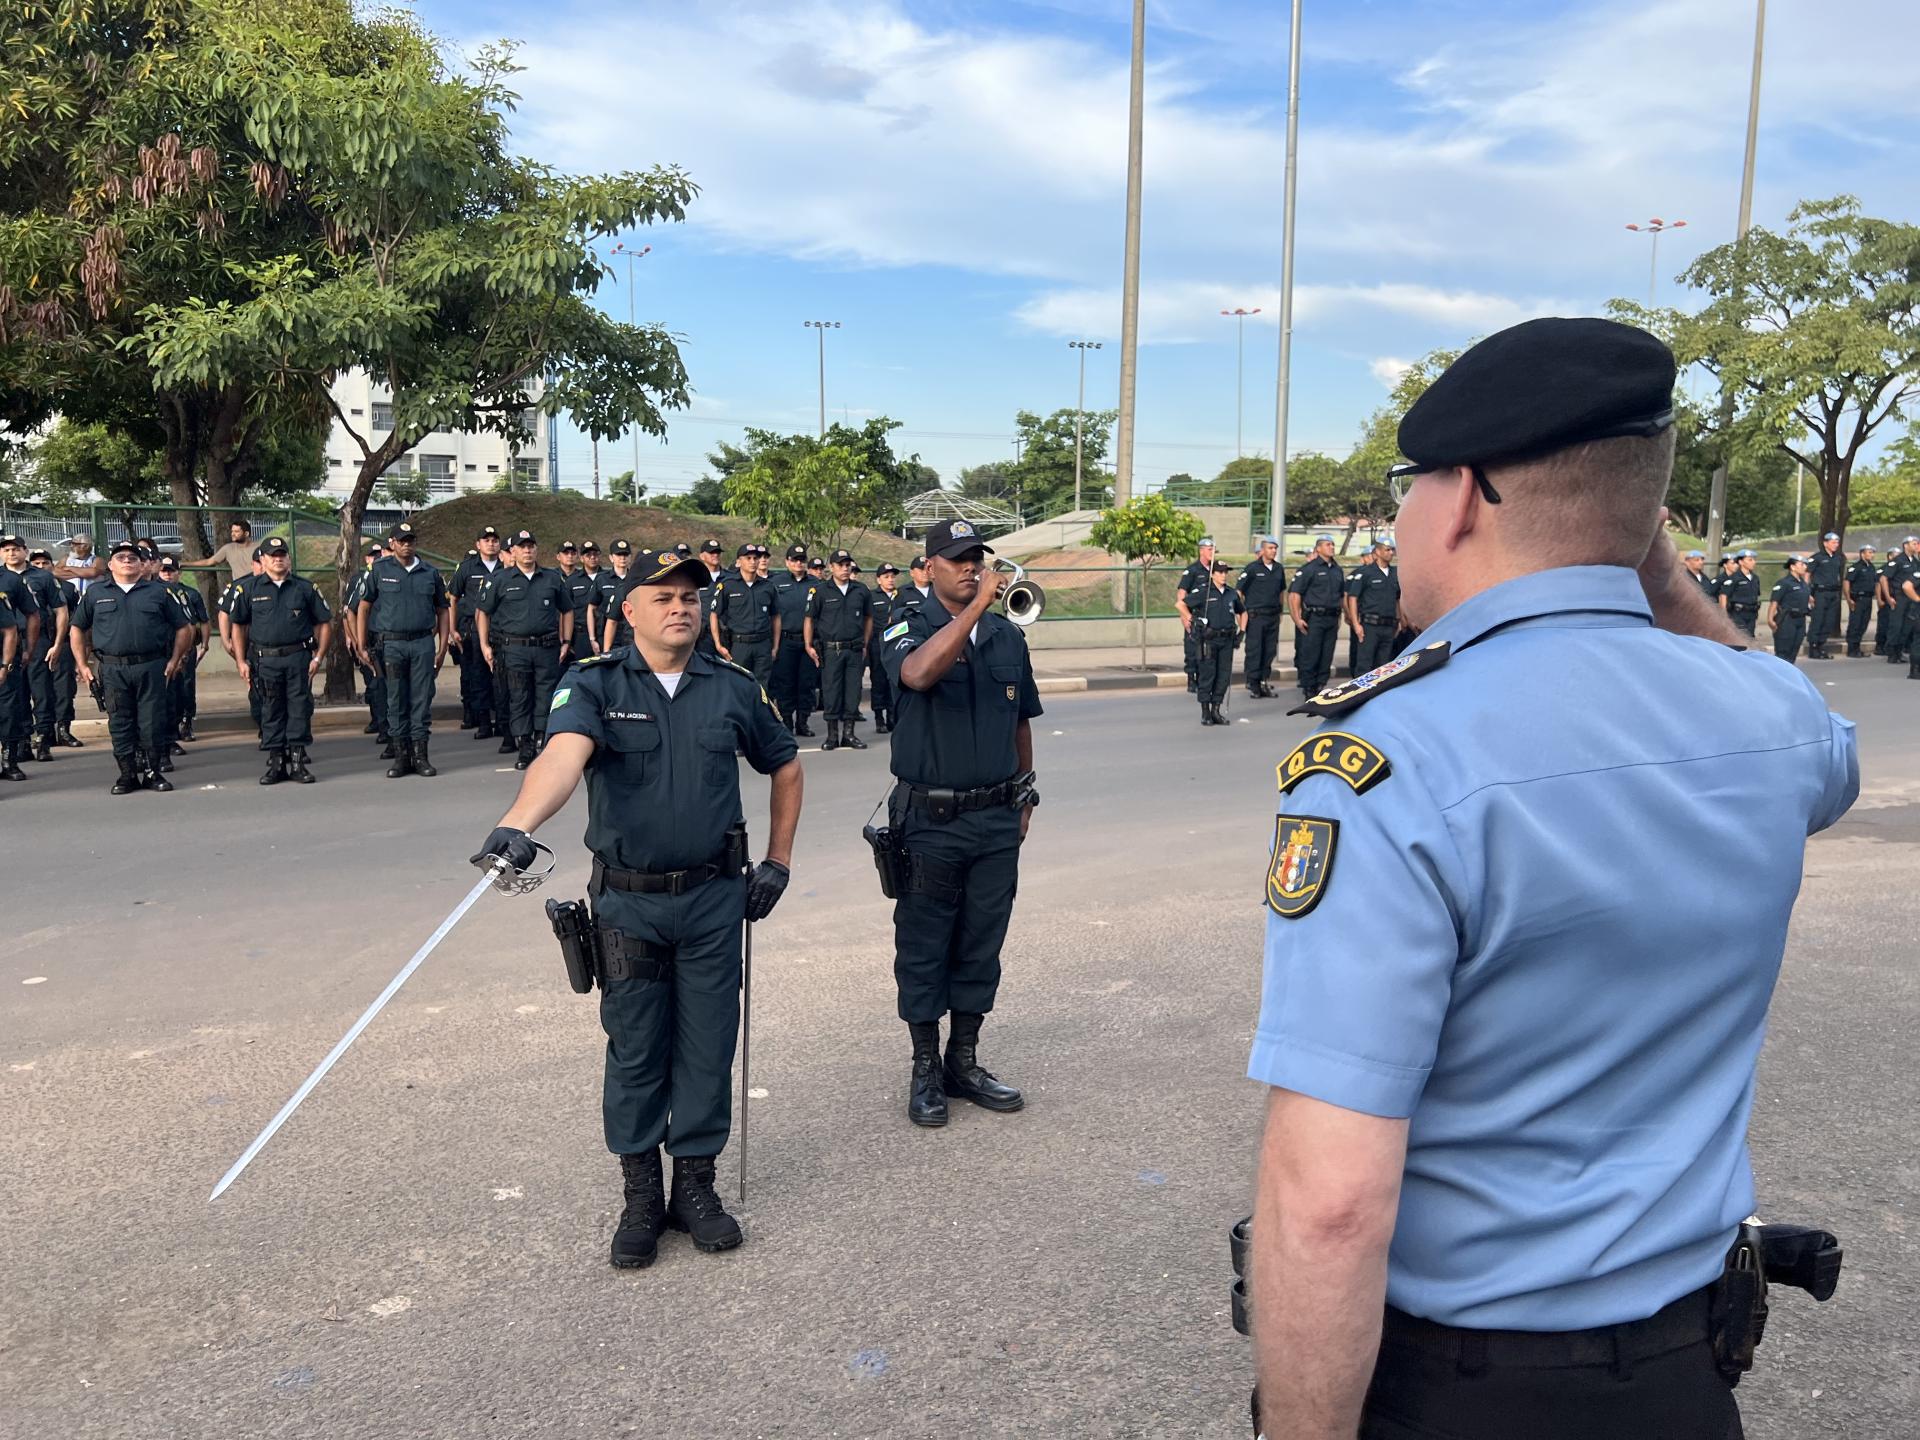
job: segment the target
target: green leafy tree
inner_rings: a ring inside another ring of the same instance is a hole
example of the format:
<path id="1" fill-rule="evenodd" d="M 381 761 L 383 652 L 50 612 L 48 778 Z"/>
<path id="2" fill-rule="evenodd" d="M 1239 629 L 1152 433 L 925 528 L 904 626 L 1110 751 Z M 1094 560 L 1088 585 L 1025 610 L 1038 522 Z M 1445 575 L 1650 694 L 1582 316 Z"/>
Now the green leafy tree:
<path id="1" fill-rule="evenodd" d="M 1175 507 L 1163 493 L 1155 492 L 1134 498 L 1126 506 L 1105 508 L 1090 530 L 1090 543 L 1120 556 L 1139 568 L 1138 586 L 1141 668 L 1146 668 L 1146 599 L 1148 575 L 1153 566 L 1172 556 L 1193 555 L 1204 532 L 1199 519 Z"/>
<path id="2" fill-rule="evenodd" d="M 1072 509 L 1075 497 L 1074 473 L 1076 410 L 1064 409 L 1045 417 L 1022 410 L 1015 417 L 1021 458 L 1005 471 L 1012 483 L 1012 500 L 1028 523 L 1036 523 Z M 1112 428 L 1117 419 L 1117 410 L 1085 411 L 1081 442 L 1082 504 L 1093 510 L 1107 505 L 1112 498 L 1110 481 L 1101 469 L 1110 451 Z"/>
<path id="3" fill-rule="evenodd" d="M 410 510 L 417 509 L 428 504 L 431 496 L 430 481 L 425 474 L 408 469 L 394 468 L 383 474 L 375 488 L 373 498 L 383 505 Z"/>
<path id="4" fill-rule="evenodd" d="M 992 461 L 960 470 L 956 478 L 958 492 L 971 498 L 1007 503 L 1014 502 L 1017 482 L 1011 473 L 1012 461 Z"/>
<path id="5" fill-rule="evenodd" d="M 780 436 L 750 429 L 746 435 L 754 463 L 726 481 L 726 513 L 751 518 L 776 543 L 802 542 L 812 547 L 836 547 L 874 527 L 890 528 L 903 518 L 899 503 L 890 495 L 889 476 L 871 466 L 869 452 L 848 444 L 823 443 L 813 436 Z"/>
<path id="6" fill-rule="evenodd" d="M 1719 377 L 1735 405 L 1728 467 L 1759 438 L 1776 445 L 1817 479 L 1820 498 L 1819 530 L 1844 534 L 1850 519 L 1850 480 L 1862 450 L 1885 424 L 1900 420 L 1920 389 L 1920 226 L 1864 216 L 1854 198 L 1843 196 L 1796 206 L 1783 234 L 1756 227 L 1743 240 L 1710 250 L 1685 271 L 1682 280 L 1710 297 L 1699 313 L 1653 312 L 1615 301 L 1614 312 L 1667 334 L 1681 364 L 1700 364 Z"/>
<path id="7" fill-rule="evenodd" d="M 135 507 L 165 504 L 169 496 L 164 452 L 103 424 L 60 420 L 33 451 L 33 470 L 44 494 L 70 497 L 74 508 L 90 493 L 103 504 L 120 509 L 126 536 L 138 535 Z"/>
<path id="8" fill-rule="evenodd" d="M 648 487 L 644 483 L 636 485 L 634 471 L 630 469 L 611 476 L 609 483 L 609 496 L 615 503 L 637 504 L 646 496 Z"/>
<path id="9" fill-rule="evenodd" d="M 1739 447 L 1730 464 L 1726 498 L 1725 523 L 1727 534 L 1753 536 L 1779 535 L 1791 528 L 1794 505 L 1794 478 L 1799 466 L 1781 447 L 1752 427 L 1744 427 L 1731 436 Z M 1711 478 L 1723 452 L 1710 417 L 1680 398 L 1676 406 L 1676 443 L 1673 475 L 1666 502 L 1673 522 L 1690 535 L 1705 536 L 1710 508 Z"/>

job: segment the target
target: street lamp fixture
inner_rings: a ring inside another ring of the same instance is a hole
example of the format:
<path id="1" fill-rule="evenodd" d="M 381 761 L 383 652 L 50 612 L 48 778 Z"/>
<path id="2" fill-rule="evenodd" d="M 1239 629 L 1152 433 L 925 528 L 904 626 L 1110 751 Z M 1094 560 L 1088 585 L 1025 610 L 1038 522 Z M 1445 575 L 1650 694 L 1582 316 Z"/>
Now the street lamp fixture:
<path id="1" fill-rule="evenodd" d="M 805 320 L 802 326 L 818 330 L 819 352 L 819 436 L 824 439 L 826 426 L 825 415 L 824 382 L 824 336 L 827 329 L 842 329 L 840 321 Z"/>
<path id="2" fill-rule="evenodd" d="M 1628 223 L 1624 228 L 1651 237 L 1648 308 L 1654 308 L 1657 284 L 1657 248 L 1660 235 L 1668 230 L 1683 228 L 1688 224 L 1685 220 L 1666 221 L 1658 217 L 1654 217 L 1644 224 Z"/>
<path id="3" fill-rule="evenodd" d="M 1244 327 L 1245 318 L 1261 313 L 1261 307 L 1220 310 L 1221 316 L 1236 318 L 1237 324 L 1236 400 L 1236 458 L 1244 457 L 1243 434 Z"/>
<path id="4" fill-rule="evenodd" d="M 1079 386 L 1076 410 L 1075 443 L 1075 511 L 1082 509 L 1082 461 L 1086 351 L 1103 349 L 1103 342 L 1091 342 L 1077 340 L 1068 342 L 1069 346 L 1079 352 Z"/>

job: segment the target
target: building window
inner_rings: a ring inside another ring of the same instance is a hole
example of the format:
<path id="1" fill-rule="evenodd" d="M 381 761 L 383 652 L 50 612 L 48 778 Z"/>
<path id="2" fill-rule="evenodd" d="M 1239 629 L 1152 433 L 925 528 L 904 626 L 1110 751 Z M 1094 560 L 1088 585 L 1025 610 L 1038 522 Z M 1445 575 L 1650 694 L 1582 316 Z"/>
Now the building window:
<path id="1" fill-rule="evenodd" d="M 468 473 L 472 473 L 476 471 L 478 467 L 473 463 L 464 463 L 463 470 Z"/>
<path id="2" fill-rule="evenodd" d="M 393 428 L 394 415 L 392 403 L 387 401 L 373 401 L 371 423 L 373 429 L 390 432 Z"/>
<path id="3" fill-rule="evenodd" d="M 329 457 L 327 464 L 331 468 L 337 468 L 341 467 L 343 462 L 339 458 Z"/>
<path id="4" fill-rule="evenodd" d="M 530 406 L 523 409 L 521 413 L 521 423 L 530 434 L 538 434 L 539 412 L 537 408 Z"/>
<path id="5" fill-rule="evenodd" d="M 361 416 L 364 414 L 364 410 L 360 407 L 352 407 L 350 410 L 350 414 L 354 416 Z"/>
<path id="6" fill-rule="evenodd" d="M 454 479 L 452 475 L 439 476 L 428 474 L 428 495 L 452 495 L 456 488 Z"/>
<path id="7" fill-rule="evenodd" d="M 523 459 L 517 458 L 512 461 L 512 479 L 515 486 L 538 486 L 541 482 L 541 462 L 536 459 Z"/>
<path id="8" fill-rule="evenodd" d="M 453 456 L 423 453 L 419 455 L 417 467 L 419 472 L 431 479 L 452 478 L 454 471 L 455 460 Z"/>
<path id="9" fill-rule="evenodd" d="M 486 469 L 488 474 L 497 474 L 499 471 L 499 466 L 496 464 L 487 464 Z"/>

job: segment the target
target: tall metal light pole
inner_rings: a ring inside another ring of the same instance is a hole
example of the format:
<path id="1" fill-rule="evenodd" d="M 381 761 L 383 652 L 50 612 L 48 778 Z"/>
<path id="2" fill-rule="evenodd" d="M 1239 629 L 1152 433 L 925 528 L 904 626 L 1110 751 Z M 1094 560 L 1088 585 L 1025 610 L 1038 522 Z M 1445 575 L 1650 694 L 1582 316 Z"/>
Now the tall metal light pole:
<path id="1" fill-rule="evenodd" d="M 628 261 L 629 281 L 629 327 L 636 327 L 636 290 L 634 280 L 634 262 L 650 253 L 651 246 L 647 245 L 635 250 L 618 241 L 613 248 L 613 253 L 625 255 Z M 636 492 L 638 487 L 638 471 L 640 456 L 640 429 L 635 427 L 632 434 L 633 450 L 633 485 Z M 596 468 L 596 499 L 598 495 L 598 476 Z"/>
<path id="2" fill-rule="evenodd" d="M 1079 382 L 1075 429 L 1075 512 L 1083 509 L 1082 492 L 1082 466 L 1086 352 L 1103 348 L 1103 342 L 1077 341 L 1068 342 L 1069 346 L 1079 351 Z"/>
<path id="3" fill-rule="evenodd" d="M 1244 322 L 1246 317 L 1261 313 L 1261 307 L 1220 310 L 1222 316 L 1237 318 L 1236 405 L 1236 460 L 1244 456 L 1243 434 L 1244 392 Z"/>
<path id="4" fill-rule="evenodd" d="M 1284 526 L 1287 476 L 1287 437 L 1289 397 L 1297 180 L 1297 158 L 1301 52 L 1302 0 L 1292 0 L 1284 184 L 1282 279 L 1279 321 L 1279 353 L 1277 383 L 1275 439 L 1270 503 L 1269 532 L 1280 542 L 1282 556 L 1285 552 Z"/>
<path id="5" fill-rule="evenodd" d="M 1624 228 L 1647 235 L 1651 238 L 1651 248 L 1648 299 L 1647 304 L 1650 311 L 1654 307 L 1657 290 L 1657 250 L 1659 237 L 1665 230 L 1683 228 L 1688 224 L 1685 220 L 1665 221 L 1657 216 L 1645 224 L 1629 223 Z"/>
<path id="6" fill-rule="evenodd" d="M 1137 367 L 1144 90 L 1145 0 L 1134 0 L 1130 81 L 1129 128 L 1119 403 L 1115 450 L 1114 489 L 1116 505 L 1125 505 L 1131 499 L 1132 483 Z"/>
<path id="7" fill-rule="evenodd" d="M 814 328 L 818 332 L 819 348 L 819 434 L 823 440 L 826 428 L 824 388 L 824 336 L 826 329 L 841 329 L 841 322 L 808 320 L 802 323 L 806 328 Z"/>
<path id="8" fill-rule="evenodd" d="M 1758 114 L 1763 65 L 1763 52 L 1766 0 L 1756 0 L 1756 20 L 1743 171 L 1736 230 L 1736 272 L 1740 286 L 1744 289 L 1743 257 L 1739 254 L 1751 225 L 1752 197 L 1756 159 Z M 1722 458 L 1711 476 L 1707 544 L 1710 564 L 1717 565 L 1722 552 L 1728 474 L 1725 437 L 1732 421 L 1733 393 L 1723 379 L 1720 424 L 1722 439 Z"/>

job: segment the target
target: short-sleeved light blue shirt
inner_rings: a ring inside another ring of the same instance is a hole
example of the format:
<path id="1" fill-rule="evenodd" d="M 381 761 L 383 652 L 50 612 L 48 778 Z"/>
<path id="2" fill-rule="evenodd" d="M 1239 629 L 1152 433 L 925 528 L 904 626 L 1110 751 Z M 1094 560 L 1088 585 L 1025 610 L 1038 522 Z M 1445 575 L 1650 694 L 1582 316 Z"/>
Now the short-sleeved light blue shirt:
<path id="1" fill-rule="evenodd" d="M 1338 774 L 1310 773 L 1281 796 L 1280 811 L 1338 822 L 1321 898 L 1296 919 L 1267 914 L 1264 993 L 1250 1076 L 1355 1111 L 1410 1120 L 1407 1166 L 1389 1265 L 1388 1302 L 1417 1316 L 1471 1328 L 1561 1331 L 1636 1320 L 1711 1281 L 1754 1198 L 1746 1141 L 1756 1064 L 1809 836 L 1840 818 L 1859 791 L 1854 731 L 1790 663 L 1655 629 L 1635 573 L 1620 567 L 1566 567 L 1515 579 L 1476 595 L 1427 628 L 1420 643 L 1451 642 L 1448 664 L 1376 696 L 1329 727 L 1367 740 L 1388 758 L 1390 774 L 1358 792 Z"/>

